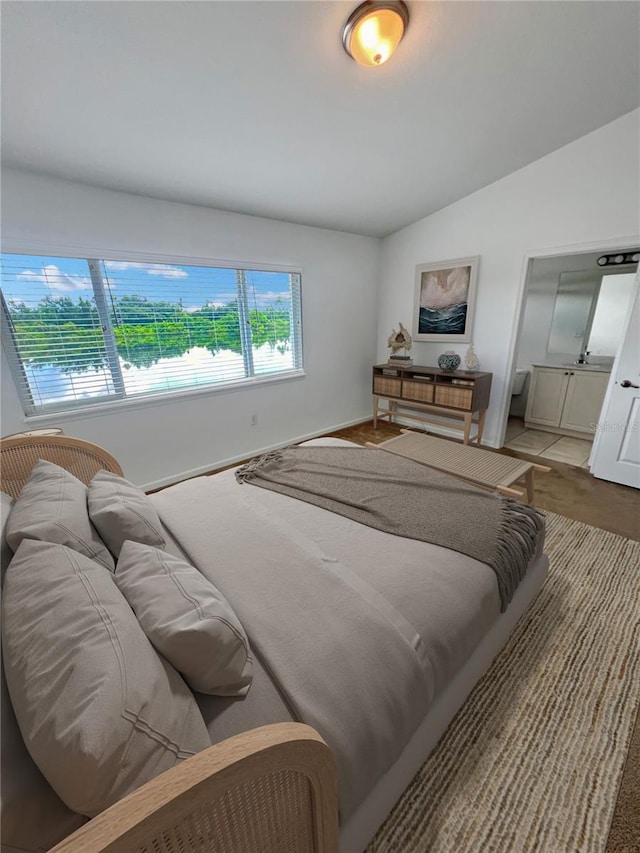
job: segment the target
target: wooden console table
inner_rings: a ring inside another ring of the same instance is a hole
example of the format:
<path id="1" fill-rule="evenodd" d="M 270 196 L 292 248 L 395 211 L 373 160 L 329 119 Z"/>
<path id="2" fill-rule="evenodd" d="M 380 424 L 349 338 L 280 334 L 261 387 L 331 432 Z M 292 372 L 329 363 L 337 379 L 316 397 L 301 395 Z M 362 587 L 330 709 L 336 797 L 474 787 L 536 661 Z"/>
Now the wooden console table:
<path id="1" fill-rule="evenodd" d="M 445 371 L 438 368 L 414 365 L 407 367 L 383 364 L 373 366 L 373 424 L 376 429 L 378 419 L 388 418 L 391 423 L 402 408 L 404 417 L 426 423 L 458 429 L 463 433 L 463 444 L 475 443 L 480 445 L 489 401 L 492 377 L 492 373 L 457 371 Z M 388 408 L 381 406 L 380 399 L 388 400 Z M 472 424 L 477 426 L 476 435 L 471 436 Z M 455 420 L 460 423 L 446 422 L 443 418 Z"/>

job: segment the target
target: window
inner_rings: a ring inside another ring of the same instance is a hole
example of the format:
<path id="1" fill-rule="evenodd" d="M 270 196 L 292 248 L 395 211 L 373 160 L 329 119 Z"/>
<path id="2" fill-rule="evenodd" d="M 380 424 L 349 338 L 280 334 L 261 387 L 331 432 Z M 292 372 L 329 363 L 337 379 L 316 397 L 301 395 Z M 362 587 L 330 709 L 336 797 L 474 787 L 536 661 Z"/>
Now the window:
<path id="1" fill-rule="evenodd" d="M 63 411 L 109 401 L 256 380 L 270 376 L 291 374 L 302 369 L 300 273 L 173 264 L 0 254 L 3 338 L 26 415 Z"/>

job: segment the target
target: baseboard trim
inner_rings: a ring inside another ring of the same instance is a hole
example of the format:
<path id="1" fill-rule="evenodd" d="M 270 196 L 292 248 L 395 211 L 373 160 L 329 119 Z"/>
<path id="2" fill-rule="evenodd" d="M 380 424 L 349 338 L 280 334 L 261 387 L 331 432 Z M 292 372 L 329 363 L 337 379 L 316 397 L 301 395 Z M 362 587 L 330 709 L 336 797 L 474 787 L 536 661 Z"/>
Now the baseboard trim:
<path id="1" fill-rule="evenodd" d="M 337 425 L 329 426 L 313 432 L 289 438 L 285 441 L 252 450 L 220 460 L 213 461 L 205 465 L 142 485 L 139 487 L 146 492 L 157 490 L 191 478 L 199 476 L 230 466 L 237 464 L 248 458 L 297 443 L 319 437 L 338 430 L 366 423 L 372 419 L 369 414 L 367 417 L 354 419 Z"/>
<path id="2" fill-rule="evenodd" d="M 415 419 L 404 418 L 400 415 L 394 417 L 394 423 L 411 428 L 416 431 L 444 437 L 451 438 L 461 441 L 461 432 L 459 428 L 449 428 L 444 425 L 436 425 L 430 424 L 423 427 L 416 423 Z M 494 439 L 489 439 L 485 434 L 482 441 L 482 447 L 489 447 L 495 449 L 500 449 L 503 445 L 498 444 Z M 385 419 L 382 423 L 388 423 Z"/>

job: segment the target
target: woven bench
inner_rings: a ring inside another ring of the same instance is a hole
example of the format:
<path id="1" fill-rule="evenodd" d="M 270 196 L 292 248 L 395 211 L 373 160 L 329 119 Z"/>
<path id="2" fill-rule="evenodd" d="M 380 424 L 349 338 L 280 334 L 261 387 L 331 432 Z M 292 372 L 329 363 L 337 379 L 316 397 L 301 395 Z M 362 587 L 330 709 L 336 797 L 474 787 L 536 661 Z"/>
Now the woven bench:
<path id="1" fill-rule="evenodd" d="M 523 498 L 526 492 L 527 503 L 532 503 L 534 496 L 534 471 L 549 472 L 550 468 L 473 446 L 461 444 L 429 435 L 403 430 L 401 435 L 378 444 L 368 443 L 368 446 L 394 453 L 409 458 L 477 485 L 512 497 Z M 523 480 L 524 491 L 513 488 L 513 484 Z"/>

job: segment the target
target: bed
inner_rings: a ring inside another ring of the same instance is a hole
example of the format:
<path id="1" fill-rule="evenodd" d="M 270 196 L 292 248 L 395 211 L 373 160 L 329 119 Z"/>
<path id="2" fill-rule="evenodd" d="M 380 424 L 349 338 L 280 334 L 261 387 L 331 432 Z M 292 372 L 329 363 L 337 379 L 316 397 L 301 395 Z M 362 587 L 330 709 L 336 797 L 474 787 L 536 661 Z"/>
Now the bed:
<path id="1" fill-rule="evenodd" d="M 219 744 L 264 726 L 308 724 L 326 740 L 337 762 L 339 784 L 340 850 L 353 853 L 364 849 L 472 689 L 511 634 L 514 627 L 544 583 L 548 566 L 540 534 L 526 571 L 507 607 L 501 600 L 496 575 L 489 566 L 457 551 L 376 529 L 289 495 L 238 483 L 234 469 L 208 477 L 194 478 L 149 496 L 163 526 L 167 552 L 190 562 L 227 597 L 248 634 L 253 654 L 253 684 L 243 698 L 194 694 L 212 744 Z M 304 446 L 345 448 L 353 445 L 337 439 L 317 439 Z M 94 473 L 95 462 L 85 471 L 73 472 L 87 483 Z"/>

